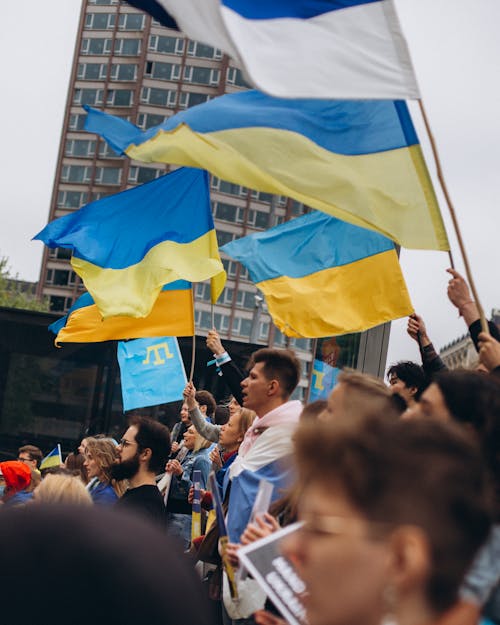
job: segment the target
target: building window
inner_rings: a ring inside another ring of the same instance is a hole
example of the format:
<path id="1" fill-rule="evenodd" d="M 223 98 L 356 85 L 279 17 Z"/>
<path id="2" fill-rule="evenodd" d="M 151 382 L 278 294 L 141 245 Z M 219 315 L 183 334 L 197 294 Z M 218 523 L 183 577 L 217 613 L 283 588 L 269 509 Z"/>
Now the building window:
<path id="1" fill-rule="evenodd" d="M 115 159 L 120 157 L 107 143 L 101 140 L 99 143 L 98 154 L 99 158 L 104 158 L 102 159 L 111 158 L 115 158 Z"/>
<path id="2" fill-rule="evenodd" d="M 53 259 L 64 260 L 69 260 L 71 257 L 72 253 L 70 249 L 64 248 L 52 248 L 54 249 L 49 249 L 49 258 Z"/>
<path id="3" fill-rule="evenodd" d="M 237 219 L 238 211 L 239 207 L 225 203 L 220 202 L 216 202 L 215 205 L 214 216 L 218 219 L 226 221 L 233 223 L 237 223 Z"/>
<path id="4" fill-rule="evenodd" d="M 232 85 L 239 86 L 247 88 L 251 88 L 249 84 L 244 80 L 241 70 L 236 68 L 228 67 L 227 70 L 226 79 L 227 83 Z"/>
<path id="5" fill-rule="evenodd" d="M 80 80 L 106 80 L 106 73 L 107 65 L 99 63 L 84 63 L 78 65 L 77 74 L 77 78 Z"/>
<path id="6" fill-rule="evenodd" d="M 115 41 L 114 50 L 114 54 L 118 56 L 139 56 L 141 51 L 141 39 L 133 39 L 117 38 Z"/>
<path id="7" fill-rule="evenodd" d="M 264 212 L 260 211 L 255 211 L 255 227 L 259 228 L 266 229 L 269 227 L 269 217 L 270 217 L 269 213 Z"/>
<path id="8" fill-rule="evenodd" d="M 209 100 L 210 96 L 207 94 L 202 93 L 186 92 L 181 92 L 179 99 L 179 108 L 188 108 L 196 105 L 201 104 Z"/>
<path id="9" fill-rule="evenodd" d="M 89 4 L 94 5 L 108 5 L 106 6 L 113 5 L 117 5 L 119 2 L 119 0 L 89 0 Z"/>
<path id="10" fill-rule="evenodd" d="M 244 196 L 248 193 L 246 187 L 243 187 L 234 183 L 231 183 L 227 181 L 221 180 L 215 177 L 212 177 L 212 188 L 222 193 L 239 196 Z"/>
<path id="11" fill-rule="evenodd" d="M 128 182 L 131 183 L 139 183 L 141 184 L 149 182 L 155 179 L 163 173 L 161 170 L 152 168 L 132 166 L 129 171 Z"/>
<path id="12" fill-rule="evenodd" d="M 63 165 L 61 175 L 61 180 L 65 182 L 82 183 L 86 183 L 90 182 L 91 171 L 91 167 L 86 166 L 72 165 Z"/>
<path id="13" fill-rule="evenodd" d="M 67 156 L 79 157 L 83 157 L 87 158 L 94 155 L 95 151 L 96 142 L 93 140 L 82 140 L 72 139 L 66 141 L 65 154 Z"/>
<path id="14" fill-rule="evenodd" d="M 234 261 L 228 260 L 230 259 L 223 258 L 222 261 L 225 270 L 229 278 L 233 278 L 236 277 L 238 264 Z"/>
<path id="15" fill-rule="evenodd" d="M 135 81 L 137 76 L 137 64 L 112 64 L 111 69 L 111 79 L 115 81 Z"/>
<path id="16" fill-rule="evenodd" d="M 57 198 L 57 206 L 61 208 L 72 208 L 77 209 L 86 204 L 88 199 L 88 195 L 86 192 L 74 191 L 59 191 Z"/>
<path id="17" fill-rule="evenodd" d="M 85 28 L 96 30 L 110 30 L 114 28 L 116 15 L 115 14 L 103 13 L 88 13 L 85 17 Z"/>
<path id="18" fill-rule="evenodd" d="M 122 168 L 104 167 L 96 167 L 95 179 L 95 183 L 100 184 L 119 185 L 121 181 Z"/>
<path id="19" fill-rule="evenodd" d="M 217 238 L 219 246 L 222 246 L 229 242 L 233 240 L 235 236 L 234 233 L 229 232 L 222 230 L 218 230 L 217 233 Z"/>
<path id="20" fill-rule="evenodd" d="M 86 114 L 71 114 L 70 116 L 68 128 L 75 131 L 82 130 L 84 129 L 84 125 L 86 117 Z"/>
<path id="21" fill-rule="evenodd" d="M 267 339 L 269 335 L 269 322 L 260 322 L 259 329 L 259 339 L 262 340 L 267 340 Z"/>
<path id="22" fill-rule="evenodd" d="M 185 66 L 184 71 L 184 81 L 204 85 L 218 86 L 220 78 L 220 70 L 206 67 Z"/>
<path id="23" fill-rule="evenodd" d="M 236 316 L 233 320 L 232 332 L 237 335 L 248 338 L 250 335 L 252 327 L 252 320 L 248 319 L 244 319 Z"/>
<path id="24" fill-rule="evenodd" d="M 193 41 L 189 41 L 187 54 L 190 56 L 195 56 L 200 58 L 217 59 L 222 59 L 222 51 L 218 49 L 212 47 L 198 42 Z"/>
<path id="25" fill-rule="evenodd" d="M 106 103 L 108 106 L 125 107 L 130 107 L 133 103 L 133 90 L 115 89 L 108 89 Z"/>
<path id="26" fill-rule="evenodd" d="M 143 87 L 141 94 L 141 102 L 153 105 L 175 107 L 177 99 L 177 91 L 150 87 Z"/>
<path id="27" fill-rule="evenodd" d="M 112 40 L 108 38 L 83 38 L 81 46 L 81 55 L 107 55 L 111 53 L 112 44 Z"/>
<path id="28" fill-rule="evenodd" d="M 160 125 L 166 119 L 165 116 L 156 114 L 146 114 L 142 113 L 138 115 L 137 125 L 141 128 L 146 129 Z"/>
<path id="29" fill-rule="evenodd" d="M 171 63 L 157 62 L 148 61 L 146 64 L 145 73 L 146 76 L 159 80 L 172 81 L 179 80 L 180 76 L 180 65 Z"/>
<path id="30" fill-rule="evenodd" d="M 121 30 L 138 31 L 143 30 L 145 21 L 145 16 L 141 14 L 119 14 L 118 28 Z"/>
<path id="31" fill-rule="evenodd" d="M 149 50 L 159 53 L 177 55 L 182 55 L 184 51 L 185 40 L 181 38 L 165 36 L 161 36 L 151 35 L 149 42 Z"/>
<path id="32" fill-rule="evenodd" d="M 70 297 L 57 296 L 51 295 L 49 299 L 49 303 L 50 311 L 55 312 L 64 312 L 68 310 L 71 306 L 74 300 Z"/>
<path id="33" fill-rule="evenodd" d="M 82 105 L 86 104 L 90 105 L 103 104 L 103 97 L 104 89 L 75 89 L 74 98 L 73 100 L 74 104 Z"/>

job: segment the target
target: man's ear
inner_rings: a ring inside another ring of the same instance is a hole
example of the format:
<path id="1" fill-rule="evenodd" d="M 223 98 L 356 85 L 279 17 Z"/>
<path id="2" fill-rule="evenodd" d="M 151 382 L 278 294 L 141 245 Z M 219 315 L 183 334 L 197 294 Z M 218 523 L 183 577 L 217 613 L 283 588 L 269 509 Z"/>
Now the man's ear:
<path id="1" fill-rule="evenodd" d="M 407 387 L 410 394 L 412 398 L 415 396 L 418 391 L 418 388 L 415 386 L 409 386 L 411 387 Z"/>
<path id="2" fill-rule="evenodd" d="M 394 584 L 401 592 L 413 588 L 417 585 L 425 586 L 425 580 L 428 579 L 431 565 L 431 550 L 428 538 L 423 530 L 417 526 L 403 525 L 394 530 L 389 538 L 389 544 L 391 549 L 392 561 L 392 571 Z"/>
<path id="3" fill-rule="evenodd" d="M 268 391 L 268 396 L 271 396 L 281 392 L 280 389 L 280 385 L 278 380 L 274 379 L 269 382 Z"/>
<path id="4" fill-rule="evenodd" d="M 149 461 L 152 455 L 152 451 L 150 448 L 146 448 L 141 451 L 139 456 L 141 461 L 149 463 Z"/>
<path id="5" fill-rule="evenodd" d="M 204 415 L 206 415 L 207 411 L 207 406 L 205 405 L 198 405 L 200 412 Z"/>

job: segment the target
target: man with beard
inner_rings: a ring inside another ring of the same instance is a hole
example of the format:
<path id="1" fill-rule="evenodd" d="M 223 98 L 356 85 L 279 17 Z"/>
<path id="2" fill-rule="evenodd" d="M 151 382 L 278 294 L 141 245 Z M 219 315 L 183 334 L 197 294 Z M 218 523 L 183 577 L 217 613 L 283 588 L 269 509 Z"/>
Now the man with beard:
<path id="1" fill-rule="evenodd" d="M 156 484 L 155 476 L 164 470 L 170 451 L 170 436 L 168 428 L 162 424 L 146 417 L 133 417 L 129 423 L 129 427 L 122 438 L 118 447 L 118 461 L 112 468 L 112 476 L 118 480 L 129 479 L 129 488 L 115 505 L 121 508 L 136 512 L 164 525 L 166 518 L 165 505 Z"/>

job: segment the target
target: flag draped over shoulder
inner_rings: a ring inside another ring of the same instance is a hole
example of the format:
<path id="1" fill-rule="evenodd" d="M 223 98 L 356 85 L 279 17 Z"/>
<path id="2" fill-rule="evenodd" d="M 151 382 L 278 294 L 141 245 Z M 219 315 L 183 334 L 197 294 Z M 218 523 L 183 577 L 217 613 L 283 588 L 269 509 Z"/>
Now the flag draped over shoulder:
<path id="1" fill-rule="evenodd" d="M 194 334 L 193 298 L 191 282 L 177 281 L 164 286 L 157 299 L 149 315 L 143 318 L 135 318 L 120 316 L 111 317 L 103 320 L 99 311 L 90 294 L 86 293 L 79 297 L 65 316 L 50 325 L 48 329 L 57 335 L 55 341 L 56 345 L 67 342 L 72 343 L 95 342 L 164 336 L 190 336 Z"/>
<path id="2" fill-rule="evenodd" d="M 216 300 L 225 283 L 225 273 L 220 259 L 209 199 L 208 176 L 206 172 L 184 168 L 145 184 L 97 201 L 50 223 L 34 238 L 41 240 L 49 247 L 63 247 L 73 249 L 71 264 L 86 286 L 103 318 L 117 316 L 144 317 L 149 315 L 164 284 L 179 280 L 200 281 L 212 278 L 212 298 Z"/>
<path id="3" fill-rule="evenodd" d="M 315 211 L 266 231 L 253 234 L 226 244 L 220 249 L 232 258 L 241 262 L 248 270 L 250 277 L 265 295 L 269 311 L 276 326 L 287 336 L 315 338 L 363 331 L 385 322 L 411 314 L 413 310 L 401 271 L 393 242 L 375 232 L 360 228 Z"/>
<path id="4" fill-rule="evenodd" d="M 167 15 L 159 18 L 165 26 L 172 26 L 172 17 L 191 39 L 202 41 L 222 50 L 240 63 L 246 75 L 256 87 L 275 96 L 283 97 L 412 99 L 420 97 L 407 45 L 400 27 L 393 0 L 202 0 L 155 0 L 156 17 L 159 8 L 166 9 Z M 133 0 L 132 5 L 152 13 L 151 0 Z"/>
<path id="5" fill-rule="evenodd" d="M 135 159 L 148 162 L 167 162 L 204 168 L 220 178 L 258 190 L 288 196 L 355 225 L 375 230 L 408 248 L 448 250 L 449 245 L 436 198 L 407 106 L 401 101 L 333 101 L 276 99 L 254 90 L 220 97 L 177 114 L 156 127 L 142 131 L 127 121 L 87 107 L 86 130 L 100 135 L 117 151 Z"/>
<path id="6" fill-rule="evenodd" d="M 40 466 L 40 470 L 58 467 L 63 464 L 61 448 L 60 444 L 57 445 L 47 456 L 42 459 Z"/>

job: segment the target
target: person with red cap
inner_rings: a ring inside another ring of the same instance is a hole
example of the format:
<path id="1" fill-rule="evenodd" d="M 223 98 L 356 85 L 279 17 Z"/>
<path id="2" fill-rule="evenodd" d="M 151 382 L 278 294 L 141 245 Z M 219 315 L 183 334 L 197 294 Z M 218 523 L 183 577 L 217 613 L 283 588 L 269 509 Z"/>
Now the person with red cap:
<path id="1" fill-rule="evenodd" d="M 23 496 L 23 491 L 30 485 L 31 479 L 31 470 L 27 465 L 20 461 L 6 461 L 0 463 L 0 473 L 3 477 L 5 484 L 5 489 L 2 498 L 3 502 L 12 505 L 24 503 L 27 498 Z"/>

